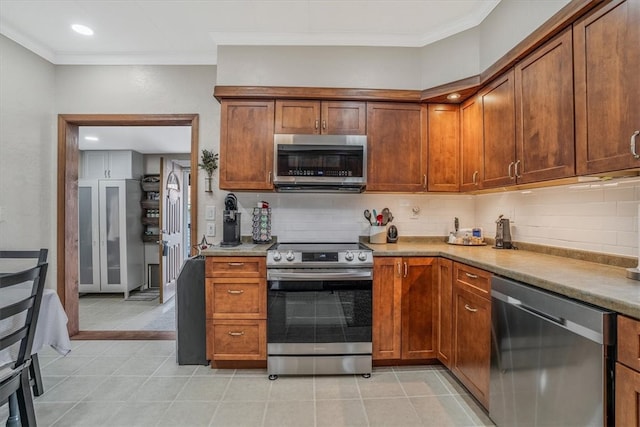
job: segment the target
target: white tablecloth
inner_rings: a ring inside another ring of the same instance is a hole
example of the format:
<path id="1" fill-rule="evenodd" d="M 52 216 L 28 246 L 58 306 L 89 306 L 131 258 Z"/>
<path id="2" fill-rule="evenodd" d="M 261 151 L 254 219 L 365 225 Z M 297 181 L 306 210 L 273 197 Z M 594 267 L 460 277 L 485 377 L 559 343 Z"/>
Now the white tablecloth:
<path id="1" fill-rule="evenodd" d="M 68 319 L 57 294 L 53 289 L 45 289 L 44 291 L 32 349 L 32 354 L 40 352 L 44 347 L 48 345 L 55 349 L 59 354 L 64 355 L 68 354 L 71 350 L 71 345 L 67 329 L 67 325 Z M 10 304 L 20 298 L 26 291 L 23 289 L 14 289 L 10 288 L 0 290 L 0 307 Z M 17 346 L 10 348 L 11 352 L 7 350 L 0 352 L 0 366 L 13 362 L 12 353 L 17 351 Z M 12 319 L 8 319 L 0 323 L 0 330 L 12 329 L 13 325 Z"/>

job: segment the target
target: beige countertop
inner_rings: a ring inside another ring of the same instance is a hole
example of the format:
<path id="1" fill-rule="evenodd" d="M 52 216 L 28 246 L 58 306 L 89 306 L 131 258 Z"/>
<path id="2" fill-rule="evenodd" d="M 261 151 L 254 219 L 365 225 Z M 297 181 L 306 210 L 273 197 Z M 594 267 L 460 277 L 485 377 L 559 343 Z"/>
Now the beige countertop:
<path id="1" fill-rule="evenodd" d="M 640 282 L 626 278 L 626 269 L 607 265 L 522 250 L 497 250 L 489 246 L 458 246 L 441 243 L 399 242 L 395 244 L 367 244 L 374 252 L 374 256 L 440 256 L 486 270 L 496 274 L 520 281 L 576 299 L 640 319 Z"/>
<path id="2" fill-rule="evenodd" d="M 456 246 L 439 242 L 419 241 L 400 241 L 394 244 L 365 244 L 374 251 L 374 256 L 439 256 L 480 268 L 496 274 L 529 284 L 636 318 L 640 320 L 640 282 L 626 278 L 625 268 L 523 250 L 497 250 L 487 246 Z M 268 244 L 245 243 L 236 247 L 226 247 L 214 246 L 202 251 L 203 256 L 265 256 L 267 251 L 275 242 Z"/>

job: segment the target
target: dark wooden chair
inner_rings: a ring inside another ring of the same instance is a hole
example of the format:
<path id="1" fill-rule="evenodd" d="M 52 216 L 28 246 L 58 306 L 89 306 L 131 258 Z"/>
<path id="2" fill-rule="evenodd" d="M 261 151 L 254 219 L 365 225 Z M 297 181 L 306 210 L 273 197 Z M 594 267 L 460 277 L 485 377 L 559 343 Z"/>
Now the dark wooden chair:
<path id="1" fill-rule="evenodd" d="M 36 265 L 40 265 L 47 262 L 48 253 L 48 249 L 42 248 L 38 250 L 0 250 L 0 259 L 36 259 Z M 44 386 L 42 381 L 38 355 L 36 354 L 32 355 L 32 361 L 30 367 L 29 366 L 34 396 L 41 396 L 44 392 Z"/>
<path id="2" fill-rule="evenodd" d="M 0 306 L 0 322 L 4 322 L 5 326 L 10 322 L 12 326 L 3 327 L 0 331 L 0 351 L 8 351 L 14 345 L 19 347 L 13 363 L 0 368 L 0 403 L 8 402 L 15 395 L 16 400 L 22 426 L 37 426 L 29 377 L 29 367 L 32 361 L 31 353 L 45 282 L 48 263 L 39 263 L 38 265 L 27 270 L 14 273 L 0 273 L 0 299 L 10 304 Z M 12 288 L 20 287 L 18 295 L 6 296 Z"/>

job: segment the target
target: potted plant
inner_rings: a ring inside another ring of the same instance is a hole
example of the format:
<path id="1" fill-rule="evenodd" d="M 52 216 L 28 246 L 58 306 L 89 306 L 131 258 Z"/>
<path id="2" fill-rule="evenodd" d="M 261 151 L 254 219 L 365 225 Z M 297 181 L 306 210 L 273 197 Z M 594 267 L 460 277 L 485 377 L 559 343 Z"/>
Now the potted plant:
<path id="1" fill-rule="evenodd" d="M 205 180 L 207 184 L 205 191 L 209 192 L 213 192 L 212 185 L 212 175 L 214 171 L 218 168 L 218 162 L 219 154 L 209 150 L 203 149 L 201 156 L 201 163 L 199 163 L 199 167 L 204 170 L 207 174 Z"/>

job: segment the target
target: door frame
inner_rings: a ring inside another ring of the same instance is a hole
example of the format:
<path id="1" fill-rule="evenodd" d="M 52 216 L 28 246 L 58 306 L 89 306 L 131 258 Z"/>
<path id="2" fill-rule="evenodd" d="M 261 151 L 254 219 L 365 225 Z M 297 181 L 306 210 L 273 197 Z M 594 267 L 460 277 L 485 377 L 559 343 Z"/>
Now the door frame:
<path id="1" fill-rule="evenodd" d="M 58 119 L 58 157 L 57 192 L 57 291 L 68 318 L 67 328 L 70 336 L 78 335 L 79 331 L 78 264 L 78 180 L 79 160 L 78 135 L 80 126 L 191 126 L 191 204 L 197 208 L 192 210 L 191 221 L 192 228 L 191 245 L 197 244 L 197 215 L 199 132 L 199 114 L 59 114 Z M 112 339 L 115 334 L 123 337 L 162 336 L 167 334 L 163 332 L 155 334 L 151 331 L 139 335 L 126 330 L 121 333 L 106 330 L 103 338 L 98 330 L 85 338 Z"/>

